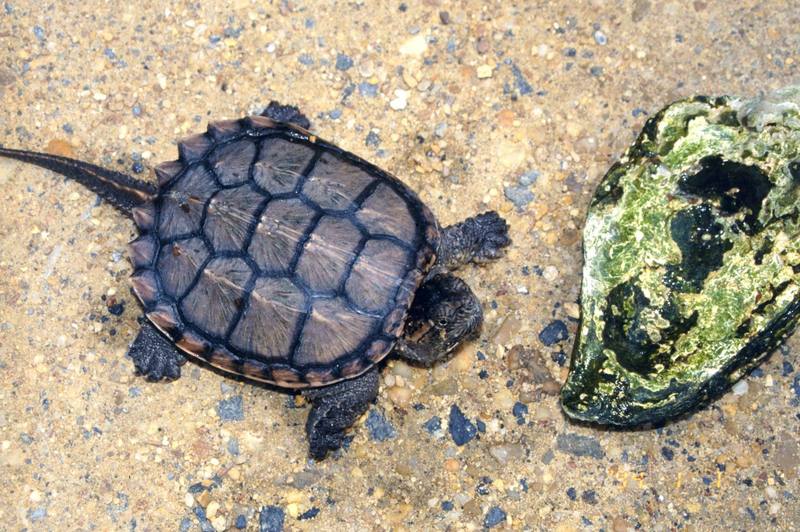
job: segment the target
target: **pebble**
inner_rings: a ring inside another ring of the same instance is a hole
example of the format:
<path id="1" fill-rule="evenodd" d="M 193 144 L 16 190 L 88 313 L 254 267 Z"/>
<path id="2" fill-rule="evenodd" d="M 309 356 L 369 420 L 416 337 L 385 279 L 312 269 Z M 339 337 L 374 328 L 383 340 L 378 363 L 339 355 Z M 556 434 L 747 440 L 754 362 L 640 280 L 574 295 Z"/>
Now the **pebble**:
<path id="1" fill-rule="evenodd" d="M 240 421 L 244 419 L 243 403 L 241 394 L 227 399 L 219 400 L 217 407 L 217 413 L 222 421 Z"/>
<path id="2" fill-rule="evenodd" d="M 505 512 L 501 508 L 497 506 L 492 506 L 488 511 L 484 519 L 483 524 L 485 528 L 489 529 L 494 527 L 506 521 L 507 516 Z"/>
<path id="3" fill-rule="evenodd" d="M 496 460 L 502 464 L 506 464 L 511 460 L 519 460 L 525 458 L 525 452 L 523 447 L 519 444 L 505 444 L 493 446 L 489 449 L 489 452 Z"/>
<path id="4" fill-rule="evenodd" d="M 427 40 L 425 36 L 420 33 L 404 42 L 400 47 L 399 52 L 404 55 L 420 56 L 427 50 Z"/>
<path id="5" fill-rule="evenodd" d="M 390 107 L 394 110 L 403 110 L 407 107 L 408 99 L 409 92 L 402 89 L 395 89 L 395 98 L 390 101 Z"/>
<path id="6" fill-rule="evenodd" d="M 219 503 L 215 501 L 211 501 L 206 507 L 206 515 L 208 519 L 213 519 L 216 515 L 220 507 Z"/>
<path id="7" fill-rule="evenodd" d="M 354 61 L 347 55 L 342 53 L 338 53 L 336 59 L 335 65 L 336 69 L 342 71 L 346 71 L 353 67 Z"/>
<path id="8" fill-rule="evenodd" d="M 525 77 L 520 69 L 516 65 L 512 64 L 511 66 L 512 74 L 514 77 L 516 87 L 520 94 L 521 95 L 528 95 L 533 93 L 533 88 Z"/>
<path id="9" fill-rule="evenodd" d="M 386 392 L 390 400 L 395 404 L 402 407 L 407 406 L 410 402 L 412 393 L 410 389 L 406 387 L 397 386 L 393 386 L 388 388 Z"/>
<path id="10" fill-rule="evenodd" d="M 477 77 L 480 79 L 484 79 L 491 78 L 493 74 L 493 70 L 494 70 L 492 66 L 487 64 L 482 64 L 477 69 Z"/>
<path id="11" fill-rule="evenodd" d="M 284 528 L 285 513 L 282 508 L 275 506 L 266 506 L 261 509 L 259 516 L 259 532 L 283 532 Z"/>
<path id="12" fill-rule="evenodd" d="M 451 405 L 449 417 L 449 432 L 453 440 L 457 446 L 462 446 L 474 439 L 477 434 L 477 429 L 473 423 L 469 421 L 457 405 Z"/>
<path id="13" fill-rule="evenodd" d="M 374 441 L 383 441 L 394 438 L 396 436 L 396 432 L 392 424 L 377 410 L 373 408 L 369 413 L 365 423 L 370 437 Z"/>
<path id="14" fill-rule="evenodd" d="M 539 334 L 539 340 L 546 346 L 552 346 L 562 341 L 567 340 L 569 336 L 566 324 L 560 320 L 554 320 L 543 329 Z"/>
<path id="15" fill-rule="evenodd" d="M 732 388 L 734 395 L 738 396 L 742 396 L 748 392 L 749 386 L 747 380 L 743 379 L 735 383 Z"/>
<path id="16" fill-rule="evenodd" d="M 601 459 L 606 455 L 597 439 L 591 436 L 585 436 L 574 433 L 559 433 L 556 439 L 556 449 L 562 452 L 579 457 L 591 457 L 597 459 Z"/>
<path id="17" fill-rule="evenodd" d="M 522 185 L 504 186 L 504 195 L 515 207 L 519 211 L 523 211 L 527 205 L 535 199 L 535 195 L 531 191 L 528 186 Z"/>
<path id="18" fill-rule="evenodd" d="M 605 34 L 600 30 L 596 30 L 593 35 L 595 41 L 598 45 L 603 46 L 607 44 L 607 38 Z"/>
<path id="19" fill-rule="evenodd" d="M 437 416 L 433 416 L 427 421 L 423 425 L 427 432 L 431 434 L 435 433 L 441 429 L 441 418 Z"/>

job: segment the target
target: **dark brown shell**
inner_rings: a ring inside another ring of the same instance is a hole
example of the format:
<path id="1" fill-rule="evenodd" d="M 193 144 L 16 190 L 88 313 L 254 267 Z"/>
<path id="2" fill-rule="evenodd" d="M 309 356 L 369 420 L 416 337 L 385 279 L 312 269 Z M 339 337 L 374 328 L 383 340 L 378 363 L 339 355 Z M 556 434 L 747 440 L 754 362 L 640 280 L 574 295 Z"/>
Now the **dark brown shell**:
<path id="1" fill-rule="evenodd" d="M 432 214 L 406 185 L 374 166 L 294 125 L 277 123 L 262 116 L 211 124 L 207 132 L 179 143 L 180 160 L 161 164 L 156 170 L 160 192 L 154 201 L 136 209 L 133 216 L 142 233 L 129 247 L 135 271 L 131 282 L 150 320 L 186 352 L 224 370 L 269 383 L 294 388 L 321 386 L 359 375 L 386 356 L 403 330 L 406 314 L 418 286 L 434 262 L 440 232 Z"/>

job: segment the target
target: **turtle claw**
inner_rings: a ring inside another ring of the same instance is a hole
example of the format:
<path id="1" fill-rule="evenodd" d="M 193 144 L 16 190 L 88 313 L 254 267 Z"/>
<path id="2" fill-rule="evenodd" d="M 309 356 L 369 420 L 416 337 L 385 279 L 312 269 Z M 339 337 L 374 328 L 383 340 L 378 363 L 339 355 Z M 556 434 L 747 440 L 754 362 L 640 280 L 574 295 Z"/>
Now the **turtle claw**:
<path id="1" fill-rule="evenodd" d="M 133 360 L 137 375 L 143 375 L 147 381 L 154 382 L 163 380 L 170 381 L 175 380 L 181 376 L 180 366 L 186 362 L 186 358 L 178 351 L 174 344 L 162 335 L 150 323 L 145 321 L 139 333 L 128 351 L 128 356 Z"/>
<path id="2" fill-rule="evenodd" d="M 272 100 L 261 114 L 261 115 L 278 122 L 291 123 L 295 124 L 307 130 L 310 129 L 310 120 L 300 111 L 298 107 L 289 105 L 284 105 Z"/>
<path id="3" fill-rule="evenodd" d="M 472 261 L 478 263 L 483 263 L 501 258 L 504 254 L 503 249 L 511 243 L 508 233 L 509 227 L 507 222 L 494 211 L 489 211 L 475 217 L 476 230 L 480 236 L 478 243 L 475 249 Z"/>

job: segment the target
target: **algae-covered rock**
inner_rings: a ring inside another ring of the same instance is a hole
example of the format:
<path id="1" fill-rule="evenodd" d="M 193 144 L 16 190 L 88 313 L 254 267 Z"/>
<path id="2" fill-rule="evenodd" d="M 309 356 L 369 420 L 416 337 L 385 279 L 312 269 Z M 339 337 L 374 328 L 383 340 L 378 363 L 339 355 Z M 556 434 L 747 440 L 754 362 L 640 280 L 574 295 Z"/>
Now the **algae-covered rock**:
<path id="1" fill-rule="evenodd" d="M 581 323 L 567 381 L 562 390 L 562 406 L 569 416 L 594 423 L 629 426 L 662 421 L 680 415 L 719 395 L 766 357 L 792 331 L 800 315 L 800 103 L 800 87 L 793 87 L 750 101 L 726 97 L 697 97 L 671 104 L 649 120 L 635 143 L 602 179 L 591 204 L 584 231 L 584 265 L 581 302 Z"/>

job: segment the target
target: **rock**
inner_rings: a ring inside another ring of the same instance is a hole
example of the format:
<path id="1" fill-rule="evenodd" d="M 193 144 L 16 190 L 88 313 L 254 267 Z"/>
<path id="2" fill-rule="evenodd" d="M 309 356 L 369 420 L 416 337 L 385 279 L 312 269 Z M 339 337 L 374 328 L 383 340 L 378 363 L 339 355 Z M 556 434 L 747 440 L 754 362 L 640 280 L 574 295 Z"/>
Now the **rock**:
<path id="1" fill-rule="evenodd" d="M 266 506 L 261 509 L 259 516 L 259 532 L 283 532 L 284 528 L 285 513 L 282 508 L 275 506 Z"/>
<path id="2" fill-rule="evenodd" d="M 721 394 L 774 350 L 800 320 L 799 303 L 794 295 L 800 288 L 800 250 L 797 246 L 797 230 L 792 220 L 800 216 L 800 187 L 785 185 L 800 178 L 800 86 L 783 89 L 753 100 L 725 97 L 696 97 L 676 102 L 652 117 L 620 163 L 613 165 L 596 190 L 584 226 L 584 266 L 581 296 L 581 325 L 568 377 L 561 393 L 561 404 L 568 416 L 582 421 L 626 427 L 665 422 L 694 409 Z M 740 382 L 733 393 L 744 394 L 753 383 Z"/>
<path id="3" fill-rule="evenodd" d="M 59 139 L 51 139 L 48 143 L 45 149 L 46 152 L 50 154 L 66 157 L 75 158 L 76 154 L 73 146 L 67 141 Z"/>
<path id="4" fill-rule="evenodd" d="M 441 428 L 441 418 L 437 416 L 433 416 L 427 421 L 423 425 L 427 432 L 431 434 L 438 432 Z"/>
<path id="5" fill-rule="evenodd" d="M 396 432 L 392 424 L 379 412 L 373 408 L 369 413 L 365 424 L 368 430 L 370 438 L 374 441 L 383 441 L 394 438 L 396 436 Z"/>
<path id="6" fill-rule="evenodd" d="M 477 77 L 480 79 L 484 79 L 491 78 L 493 74 L 493 70 L 494 70 L 492 66 L 487 64 L 482 64 L 477 69 Z"/>
<path id="7" fill-rule="evenodd" d="M 573 433 L 559 433 L 556 439 L 556 449 L 560 451 L 574 456 L 583 457 L 589 457 L 597 459 L 602 459 L 605 454 L 598 440 L 590 436 L 585 436 Z"/>
<path id="8" fill-rule="evenodd" d="M 539 334 L 539 340 L 546 346 L 551 346 L 569 338 L 568 330 L 565 323 L 560 320 L 554 320 L 543 329 Z"/>
<path id="9" fill-rule="evenodd" d="M 497 506 L 492 506 L 488 511 L 484 519 L 483 524 L 485 528 L 489 529 L 494 527 L 506 521 L 506 513 L 501 508 Z"/>
<path id="10" fill-rule="evenodd" d="M 558 394 L 562 385 L 553 379 L 549 379 L 542 383 L 541 388 L 542 392 L 547 395 L 554 396 Z"/>
<path id="11" fill-rule="evenodd" d="M 739 380 L 732 388 L 734 395 L 739 396 L 743 395 L 747 393 L 749 388 L 748 382 L 745 380 Z"/>
<path id="12" fill-rule="evenodd" d="M 342 71 L 346 71 L 350 69 L 354 64 L 352 59 L 347 55 L 342 53 L 338 53 L 336 59 L 335 65 L 336 69 Z"/>
<path id="13" fill-rule="evenodd" d="M 524 459 L 525 455 L 524 448 L 518 444 L 506 444 L 500 445 L 493 446 L 489 449 L 489 453 L 499 462 L 502 464 L 517 460 Z"/>
<path id="14" fill-rule="evenodd" d="M 218 415 L 222 421 L 240 421 L 244 419 L 242 395 L 237 395 L 227 399 L 219 400 L 217 407 L 217 411 Z"/>
<path id="15" fill-rule="evenodd" d="M 422 55 L 427 49 L 427 40 L 425 36 L 420 33 L 406 41 L 402 44 L 399 50 L 401 54 L 417 56 Z"/>
<path id="16" fill-rule="evenodd" d="M 411 398 L 411 392 L 410 388 L 402 386 L 392 386 L 385 391 L 390 400 L 396 405 L 401 407 L 405 407 L 409 405 Z"/>
<path id="17" fill-rule="evenodd" d="M 512 202 L 512 203 L 518 211 L 524 210 L 527 205 L 535 199 L 535 195 L 531 191 L 528 186 L 520 185 L 515 185 L 513 186 L 508 186 L 504 187 L 504 194 L 507 199 Z"/>
<path id="18" fill-rule="evenodd" d="M 458 406 L 454 404 L 451 407 L 449 417 L 449 432 L 453 440 L 457 446 L 462 446 L 474 439 L 477 434 L 477 429 L 473 423 L 468 420 Z"/>

